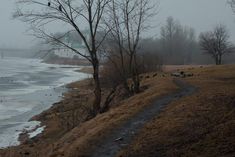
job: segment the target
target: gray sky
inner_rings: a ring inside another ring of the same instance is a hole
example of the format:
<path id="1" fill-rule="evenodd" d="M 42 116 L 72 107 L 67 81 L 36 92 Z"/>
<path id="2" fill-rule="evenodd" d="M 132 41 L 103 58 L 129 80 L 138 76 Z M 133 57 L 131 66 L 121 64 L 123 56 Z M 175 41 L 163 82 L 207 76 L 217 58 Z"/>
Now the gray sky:
<path id="1" fill-rule="evenodd" d="M 202 31 L 206 31 L 211 29 L 217 24 L 221 23 L 226 25 L 230 32 L 232 40 L 235 42 L 235 16 L 232 12 L 230 7 L 227 3 L 226 4 L 227 0 L 160 0 L 160 11 L 155 20 L 158 27 L 153 30 L 157 33 L 153 33 L 158 35 L 160 26 L 163 24 L 168 16 L 172 16 L 181 22 L 181 24 L 190 26 L 194 28 L 198 34 Z M 33 36 L 28 36 L 26 32 L 27 28 L 27 25 L 17 20 L 12 20 L 11 16 L 14 11 L 14 0 L 1 0 L 0 9 L 0 47 L 15 47 L 26 48 L 31 46 L 35 40 Z"/>
<path id="2" fill-rule="evenodd" d="M 181 24 L 190 26 L 196 29 L 196 32 L 199 33 L 203 31 L 207 31 L 213 28 L 217 24 L 225 24 L 229 30 L 230 31 L 232 40 L 235 42 L 235 15 L 232 11 L 230 6 L 227 2 L 227 0 L 160 0 L 160 11 L 157 18 L 160 21 L 160 25 L 163 24 L 168 16 L 172 16 L 176 19 L 178 19 L 181 23 Z"/>
<path id="3" fill-rule="evenodd" d="M 14 5 L 14 1 L 16 0 L 1 0 L 0 9 L 0 47 L 29 47 L 30 43 L 29 42 L 33 40 L 32 38 L 23 33 L 25 33 L 27 26 L 26 28 L 27 25 L 17 20 L 12 20 L 12 14 L 14 11 L 15 6 Z"/>

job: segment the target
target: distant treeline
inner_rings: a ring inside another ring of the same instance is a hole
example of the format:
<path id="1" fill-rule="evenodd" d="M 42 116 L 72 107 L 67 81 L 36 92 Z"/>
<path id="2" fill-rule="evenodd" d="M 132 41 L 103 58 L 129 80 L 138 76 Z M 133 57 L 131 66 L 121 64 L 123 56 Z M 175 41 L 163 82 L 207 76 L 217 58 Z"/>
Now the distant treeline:
<path id="1" fill-rule="evenodd" d="M 186 26 L 183 26 L 180 22 L 176 20 L 171 17 L 168 17 L 164 26 L 161 27 L 161 30 L 160 37 L 156 38 L 146 38 L 141 40 L 141 43 L 139 49 L 139 53 L 146 56 L 150 54 L 152 55 L 150 56 L 157 55 L 162 64 L 174 64 L 178 65 L 191 64 L 214 64 L 214 60 L 210 56 L 203 52 L 200 46 L 198 37 L 197 37 L 194 29 L 190 27 Z M 235 56 L 234 54 L 224 55 L 223 62 L 224 64 L 229 63 L 235 63 Z"/>

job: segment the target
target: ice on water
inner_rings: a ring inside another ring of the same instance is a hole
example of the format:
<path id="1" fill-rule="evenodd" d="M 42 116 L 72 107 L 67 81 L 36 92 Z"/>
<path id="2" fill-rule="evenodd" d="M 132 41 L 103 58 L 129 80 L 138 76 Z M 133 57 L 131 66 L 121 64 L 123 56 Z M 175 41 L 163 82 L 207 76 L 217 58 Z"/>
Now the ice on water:
<path id="1" fill-rule="evenodd" d="M 40 122 L 28 122 L 31 117 L 49 108 L 53 103 L 58 102 L 61 98 L 62 93 L 67 90 L 62 86 L 68 83 L 90 77 L 86 74 L 74 72 L 80 68 L 76 66 L 52 65 L 43 63 L 38 59 L 12 58 L 5 58 L 0 60 L 0 147 L 6 147 L 19 144 L 18 140 L 18 136 L 22 130 L 27 129 L 33 128 L 40 124 Z M 29 136 L 34 137 L 38 134 L 42 132 L 44 128 L 43 125 L 34 132 Z"/>

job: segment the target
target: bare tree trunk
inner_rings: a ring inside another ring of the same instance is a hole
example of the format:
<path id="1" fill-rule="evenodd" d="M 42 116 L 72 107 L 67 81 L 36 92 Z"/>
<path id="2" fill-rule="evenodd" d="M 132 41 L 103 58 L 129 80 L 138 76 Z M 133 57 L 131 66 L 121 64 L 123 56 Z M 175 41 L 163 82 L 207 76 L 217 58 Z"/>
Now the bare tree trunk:
<path id="1" fill-rule="evenodd" d="M 133 72 L 134 76 L 134 81 L 133 79 L 134 85 L 134 91 L 135 93 L 139 93 L 140 89 L 140 82 L 138 69 L 138 65 L 136 55 L 135 53 L 134 58 L 134 74 Z"/>
<path id="2" fill-rule="evenodd" d="M 131 74 L 131 76 L 133 84 L 131 86 L 131 93 L 135 93 L 135 77 L 134 70 L 133 61 L 133 57 L 132 52 L 130 52 L 131 56 L 130 54 L 129 65 L 129 71 Z"/>
<path id="3" fill-rule="evenodd" d="M 129 69 L 132 76 L 131 76 L 133 84 L 132 89 L 131 88 L 132 93 L 139 93 L 140 89 L 139 90 L 140 86 L 140 82 L 138 70 L 138 65 L 136 55 L 137 55 L 136 52 L 134 53 L 131 52 L 131 54 L 129 62 Z"/>
<path id="4" fill-rule="evenodd" d="M 216 65 L 219 65 L 219 56 L 217 56 L 216 61 Z"/>
<path id="5" fill-rule="evenodd" d="M 127 82 L 127 79 L 123 79 L 123 84 L 124 88 L 128 94 L 131 94 L 130 89 Z"/>
<path id="6" fill-rule="evenodd" d="M 93 67 L 94 73 L 93 71 L 94 86 L 95 86 L 94 93 L 95 97 L 93 105 L 93 111 L 95 115 L 100 112 L 101 106 L 100 108 L 101 100 L 101 89 L 99 75 L 99 63 L 97 59 L 96 60 L 94 65 L 93 63 Z"/>
<path id="7" fill-rule="evenodd" d="M 110 104 L 112 101 L 114 99 L 117 86 L 113 87 L 113 88 L 108 95 L 104 103 L 104 106 L 103 104 L 101 111 L 100 109 L 100 113 L 103 113 L 109 110 L 110 106 Z"/>
<path id="8" fill-rule="evenodd" d="M 222 63 L 222 55 L 219 55 L 218 64 L 221 65 Z"/>
<path id="9" fill-rule="evenodd" d="M 120 53 L 119 51 L 121 58 L 121 62 L 122 74 L 123 76 L 122 77 L 123 81 L 122 81 L 124 88 L 128 94 L 128 95 L 131 94 L 130 89 L 128 85 L 127 78 L 128 80 L 127 72 L 124 65 L 124 57 L 122 47 L 119 41 L 119 45 Z"/>
<path id="10" fill-rule="evenodd" d="M 218 54 L 215 58 L 216 65 L 220 65 L 221 64 L 220 61 L 220 56 Z"/>
<path id="11" fill-rule="evenodd" d="M 140 91 L 140 86 L 139 77 L 140 76 L 136 75 L 133 77 L 134 87 L 134 93 L 139 93 Z"/>

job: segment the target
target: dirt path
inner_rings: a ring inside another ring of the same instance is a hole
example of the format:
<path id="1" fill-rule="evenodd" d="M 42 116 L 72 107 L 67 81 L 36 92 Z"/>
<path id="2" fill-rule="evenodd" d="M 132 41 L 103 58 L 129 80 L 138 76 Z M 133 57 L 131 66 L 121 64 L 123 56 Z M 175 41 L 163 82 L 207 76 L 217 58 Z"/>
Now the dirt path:
<path id="1" fill-rule="evenodd" d="M 158 99 L 151 105 L 150 105 L 142 111 L 137 114 L 131 118 L 118 128 L 117 129 L 113 131 L 104 138 L 103 138 L 101 142 L 96 145 L 100 146 L 93 152 L 92 157 L 115 157 L 115 156 L 120 150 L 129 145 L 133 138 L 141 129 L 145 124 L 159 114 L 162 110 L 165 107 L 171 102 L 181 98 L 181 97 L 186 96 L 193 94 L 196 90 L 196 88 L 179 79 L 175 79 L 174 82 L 176 85 L 180 87 L 181 88 L 177 91 L 168 95 L 162 97 Z"/>
<path id="2" fill-rule="evenodd" d="M 142 111 L 137 114 L 124 123 L 123 125 L 118 128 L 117 128 L 104 138 L 97 144 L 98 146 L 97 148 L 92 155 L 92 157 L 115 157 L 115 156 L 120 150 L 124 148 L 130 144 L 134 137 L 143 126 L 149 121 L 150 121 L 156 116 L 171 102 L 181 98 L 181 97 L 186 96 L 193 94 L 196 90 L 196 88 L 179 79 L 175 79 L 174 82 L 176 85 L 180 87 L 181 88 L 177 91 L 173 93 L 164 96 L 158 99 Z"/>

